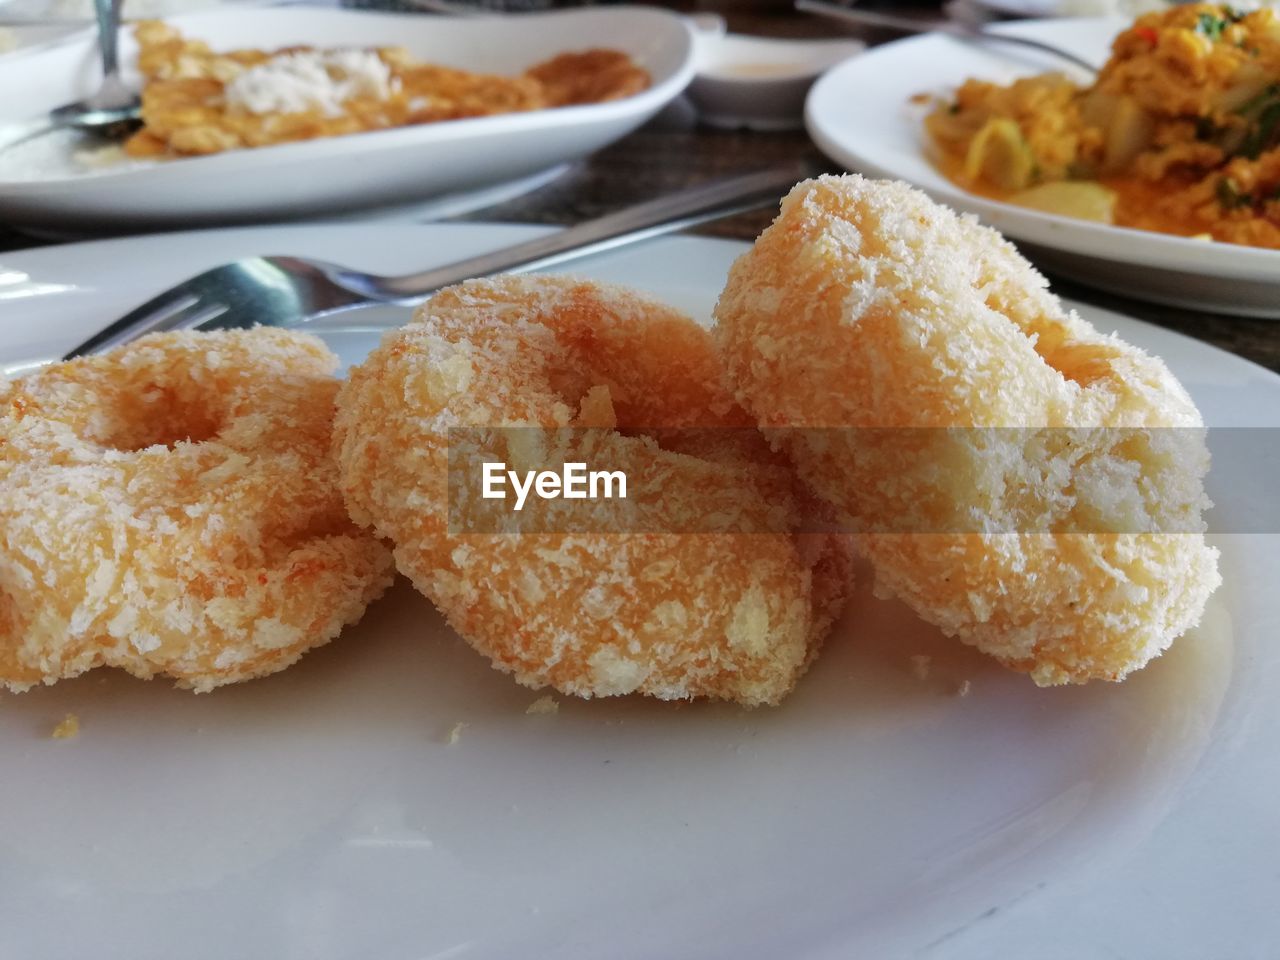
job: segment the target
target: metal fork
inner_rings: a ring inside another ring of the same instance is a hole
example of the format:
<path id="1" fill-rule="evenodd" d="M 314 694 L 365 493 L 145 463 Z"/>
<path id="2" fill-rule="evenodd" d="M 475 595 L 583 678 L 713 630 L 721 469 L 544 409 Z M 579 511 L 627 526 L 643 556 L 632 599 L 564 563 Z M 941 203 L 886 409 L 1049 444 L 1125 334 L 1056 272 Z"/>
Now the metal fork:
<path id="1" fill-rule="evenodd" d="M 149 333 L 168 330 L 245 328 L 256 325 L 293 326 L 339 311 L 377 303 L 413 303 L 443 287 L 466 280 L 509 271 L 525 271 L 561 263 L 724 216 L 775 203 L 793 184 L 815 172 L 803 163 L 788 165 L 704 184 L 612 213 L 549 235 L 433 269 L 403 276 L 381 276 L 318 260 L 286 256 L 266 256 L 241 259 L 198 274 L 146 302 L 66 354 L 64 359 L 99 353 Z"/>
<path id="2" fill-rule="evenodd" d="M 795 9 L 830 19 L 865 26 L 879 27 L 906 33 L 942 33 L 969 40 L 1017 45 L 1037 50 L 1057 57 L 1095 75 L 1099 72 L 1099 67 L 1065 48 L 1032 38 L 988 30 L 979 24 L 955 19 L 926 21 L 874 11 L 843 6 L 823 0 L 795 0 Z"/>

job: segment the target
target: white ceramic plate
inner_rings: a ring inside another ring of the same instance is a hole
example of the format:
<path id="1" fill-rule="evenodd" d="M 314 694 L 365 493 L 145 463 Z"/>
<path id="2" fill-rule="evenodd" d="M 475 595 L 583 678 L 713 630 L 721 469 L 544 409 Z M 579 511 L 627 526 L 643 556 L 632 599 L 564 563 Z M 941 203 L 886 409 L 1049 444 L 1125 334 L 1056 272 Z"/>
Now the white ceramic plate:
<path id="1" fill-rule="evenodd" d="M 1091 0 L 1084 2 L 1069 3 L 1064 0 L 964 0 L 1003 14 L 1021 17 L 1075 16 L 1104 15 L 1135 16 L 1141 13 L 1163 9 L 1167 4 L 1166 0 Z"/>
<path id="2" fill-rule="evenodd" d="M 18 22 L 61 22 L 69 24 L 94 23 L 94 0 L 0 0 L 0 7 L 6 20 Z M 224 5 L 265 5 L 263 0 L 122 0 L 121 17 L 129 21 L 177 16 Z M 319 0 L 318 6 L 338 6 L 333 0 Z"/>
<path id="3" fill-rule="evenodd" d="M 969 0 L 979 6 L 1004 14 L 1022 17 L 1045 17 L 1059 15 L 1063 5 L 1061 0 Z"/>
<path id="4" fill-rule="evenodd" d="M 947 95 L 968 76 L 1007 82 L 1018 76 L 1063 69 L 1062 61 L 999 43 L 980 45 L 934 34 L 887 44 L 846 62 L 826 74 L 811 90 L 806 106 L 807 129 L 822 150 L 848 168 L 872 175 L 906 180 L 957 209 L 971 211 L 1012 238 L 1042 265 L 1093 286 L 1161 302 L 1253 316 L 1280 317 L 1280 251 L 1201 241 L 1099 224 L 1045 213 L 982 198 L 957 187 L 936 168 L 922 120 L 929 107 L 909 102 L 916 93 Z M 1019 23 L 1000 29 L 1052 42 L 1100 64 L 1105 60 L 1110 42 L 1126 21 L 1084 18 Z"/>
<path id="5" fill-rule="evenodd" d="M 49 179 L 24 179 L 31 169 L 64 166 L 70 147 L 52 140 L 13 149 L 55 151 L 46 163 L 0 158 L 0 170 L 22 167 L 17 173 L 0 174 L 0 218 L 11 223 L 61 228 L 167 226 L 305 216 L 405 202 L 456 193 L 528 175 L 585 155 L 637 128 L 686 86 L 694 69 L 692 35 L 680 17 L 658 10 L 622 6 L 495 18 L 456 18 L 300 8 L 218 10 L 170 19 L 186 33 L 222 49 L 310 44 L 324 47 L 402 45 L 422 59 L 484 72 L 513 73 L 562 52 L 606 45 L 628 52 L 652 74 L 653 85 L 641 94 L 612 102 L 423 125 L 111 170 Z M 87 94 L 96 83 L 96 55 L 88 37 L 34 55 L 0 60 L 0 127 Z M 137 49 L 127 29 L 122 38 L 122 62 L 132 64 Z"/>
<path id="6" fill-rule="evenodd" d="M 384 207 L 369 207 L 345 212 L 280 218 L 279 222 L 301 222 L 316 221 L 330 223 L 357 222 L 368 223 L 418 223 L 453 218 L 508 202 L 545 187 L 571 170 L 574 164 L 562 164 L 524 176 L 454 193 L 450 193 L 410 203 L 394 203 Z M 130 230 L 108 223 L 67 225 L 56 227 L 26 227 L 23 232 L 38 238 L 60 242 L 130 234 Z"/>
<path id="7" fill-rule="evenodd" d="M 16 24 L 0 26 L 0 57 L 12 57 L 31 54 L 66 41 L 77 34 L 84 32 L 85 28 L 76 24 L 45 23 L 43 24 Z M 6 1 L 0 0 L 0 6 Z"/>
<path id="8" fill-rule="evenodd" d="M 491 670 L 403 583 L 340 639 L 284 673 L 202 697 L 104 671 L 0 701 L 0 958 L 94 960 L 422 960 L 426 958 L 904 958 L 1077 960 L 1096 957 L 1264 960 L 1280 937 L 1276 838 L 1280 829 L 1280 652 L 1279 537 L 1220 537 L 1224 581 L 1201 627 L 1126 684 L 1043 690 L 918 623 L 899 605 L 873 599 L 864 585 L 812 671 L 781 709 L 562 698 L 559 716 L 525 715 L 536 694 Z M 0 255 L 0 362 L 54 355 L 176 279 L 239 255 L 285 251 L 400 272 L 527 238 L 537 230 L 493 225 L 270 227 L 136 238 Z M 1280 377 L 1200 343 L 1120 316 L 1088 310 L 1093 320 L 1166 357 L 1214 424 L 1280 425 Z M 651 290 L 705 321 L 739 244 L 676 237 L 581 262 L 578 273 Z M 380 307 L 328 337 L 348 361 L 356 361 L 405 310 Z M 1255 494 L 1215 488 L 1218 510 L 1242 530 L 1270 492 L 1265 482 Z M 70 710 L 82 719 L 77 740 L 53 741 L 49 731 Z M 912 675 L 911 655 L 934 657 L 926 680 Z"/>

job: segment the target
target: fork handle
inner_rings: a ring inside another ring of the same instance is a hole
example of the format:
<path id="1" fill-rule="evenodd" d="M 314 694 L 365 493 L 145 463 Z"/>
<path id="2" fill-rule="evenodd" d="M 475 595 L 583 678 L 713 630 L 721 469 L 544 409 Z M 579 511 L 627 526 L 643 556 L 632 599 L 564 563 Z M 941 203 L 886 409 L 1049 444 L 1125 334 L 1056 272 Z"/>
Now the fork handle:
<path id="1" fill-rule="evenodd" d="M 822 0 L 795 0 L 795 9 L 830 19 L 859 25 L 876 27 L 913 34 L 942 33 L 963 39 L 995 42 L 1022 46 L 1055 56 L 1072 64 L 1091 74 L 1100 72 L 1096 65 L 1069 51 L 1048 43 L 1024 36 L 990 31 L 978 25 L 953 19 L 927 21 L 875 11 L 847 7 Z"/>
<path id="2" fill-rule="evenodd" d="M 530 241 L 426 271 L 397 277 L 372 277 L 333 266 L 325 271 L 330 280 L 355 293 L 375 300 L 402 301 L 420 299 L 444 287 L 466 280 L 516 270 L 529 270 L 561 263 L 661 234 L 673 232 L 695 224 L 775 203 L 798 181 L 816 172 L 806 164 L 789 164 L 705 184 L 633 206 Z"/>

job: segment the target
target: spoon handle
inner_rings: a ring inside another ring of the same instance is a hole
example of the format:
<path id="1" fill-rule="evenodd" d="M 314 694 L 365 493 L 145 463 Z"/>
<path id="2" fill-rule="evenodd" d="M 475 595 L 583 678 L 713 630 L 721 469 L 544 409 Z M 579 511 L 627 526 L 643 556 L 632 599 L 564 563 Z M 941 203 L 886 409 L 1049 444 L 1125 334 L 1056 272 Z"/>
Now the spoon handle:
<path id="1" fill-rule="evenodd" d="M 118 57 L 118 41 L 121 0 L 94 0 L 98 32 L 98 38 L 103 70 L 104 80 L 115 76 L 119 72 Z"/>

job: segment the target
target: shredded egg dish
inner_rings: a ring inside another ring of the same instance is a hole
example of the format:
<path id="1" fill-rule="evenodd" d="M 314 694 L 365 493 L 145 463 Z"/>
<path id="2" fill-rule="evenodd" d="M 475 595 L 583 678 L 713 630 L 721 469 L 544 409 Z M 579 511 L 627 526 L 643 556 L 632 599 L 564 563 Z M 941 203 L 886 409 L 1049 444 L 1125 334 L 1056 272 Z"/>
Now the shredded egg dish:
<path id="1" fill-rule="evenodd" d="M 142 95 L 143 128 L 124 145 L 129 157 L 148 159 L 192 156 L 426 123 L 608 101 L 633 95 L 649 87 L 650 75 L 624 52 L 607 48 L 565 52 L 512 76 L 491 75 L 419 61 L 398 47 L 322 49 L 299 46 L 272 51 L 251 49 L 217 52 L 160 21 L 142 21 L 134 29 L 139 48 L 138 67 L 145 80 Z"/>
<path id="2" fill-rule="evenodd" d="M 1059 73 L 1028 77 L 1004 86 L 971 78 L 925 118 L 926 129 L 941 152 L 943 170 L 960 186 L 982 195 L 1046 211 L 1124 226 L 1232 243 L 1280 249 L 1280 20 L 1271 8 L 1243 12 L 1226 5 L 1198 3 L 1143 15 L 1114 39 L 1111 55 L 1093 85 L 1085 88 Z"/>

